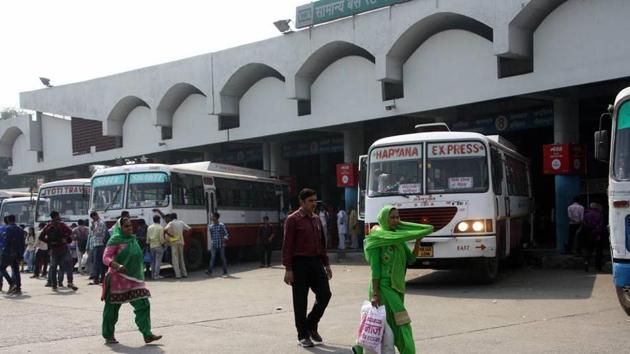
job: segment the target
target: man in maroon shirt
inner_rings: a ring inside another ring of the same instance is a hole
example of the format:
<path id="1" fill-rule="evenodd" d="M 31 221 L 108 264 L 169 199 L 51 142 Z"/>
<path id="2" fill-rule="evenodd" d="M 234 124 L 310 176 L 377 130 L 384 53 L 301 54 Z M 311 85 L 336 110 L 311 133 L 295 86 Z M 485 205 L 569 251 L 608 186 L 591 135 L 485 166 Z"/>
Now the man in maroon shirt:
<path id="1" fill-rule="evenodd" d="M 286 269 L 284 280 L 286 284 L 292 286 L 292 292 L 295 323 L 298 334 L 298 344 L 303 347 L 314 347 L 313 341 L 322 343 L 322 339 L 318 332 L 318 323 L 323 315 L 332 295 L 329 286 L 329 281 L 332 277 L 332 271 L 330 267 L 326 247 L 326 242 L 321 222 L 318 215 L 314 213 L 316 205 L 317 197 L 315 190 L 305 188 L 299 194 L 301 208 L 287 217 L 284 227 L 284 238 L 282 252 L 283 263 Z M 316 300 L 310 314 L 306 315 L 309 288 L 316 294 Z"/>

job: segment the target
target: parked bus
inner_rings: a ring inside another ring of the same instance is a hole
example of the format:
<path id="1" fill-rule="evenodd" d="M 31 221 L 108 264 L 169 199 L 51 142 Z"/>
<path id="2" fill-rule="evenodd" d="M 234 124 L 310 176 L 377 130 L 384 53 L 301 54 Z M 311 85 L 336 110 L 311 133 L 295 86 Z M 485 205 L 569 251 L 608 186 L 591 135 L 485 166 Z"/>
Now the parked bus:
<path id="1" fill-rule="evenodd" d="M 98 212 L 102 218 L 111 224 L 118 218 L 122 210 L 130 211 L 132 220 L 143 219 L 150 226 L 155 208 L 164 214 L 174 213 L 192 227 L 192 231 L 185 235 L 185 251 L 187 266 L 191 269 L 200 268 L 207 249 L 207 225 L 213 212 L 220 212 L 222 221 L 228 227 L 230 238 L 227 244 L 228 248 L 255 247 L 259 228 L 264 216 L 268 216 L 271 223 L 279 223 L 279 213 L 283 206 L 287 191 L 287 183 L 281 180 L 270 178 L 269 172 L 209 162 L 172 165 L 156 164 L 142 164 L 105 168 L 97 171 L 92 178 L 92 190 L 91 209 Z"/>
<path id="2" fill-rule="evenodd" d="M 8 189 L 6 190 L 0 190 L 0 203 L 4 200 L 6 199 L 18 197 L 27 197 L 31 196 L 31 193 L 24 191 L 20 191 Z"/>
<path id="3" fill-rule="evenodd" d="M 500 260 L 509 256 L 522 257 L 522 246 L 532 240 L 532 197 L 528 159 L 517 153 L 511 144 L 498 136 L 486 136 L 476 133 L 450 132 L 445 125 L 439 125 L 441 130 L 388 137 L 377 141 L 369 148 L 368 155 L 361 157 L 359 195 L 360 216 L 365 220 L 367 234 L 372 226 L 377 225 L 377 214 L 384 205 L 389 204 L 399 208 L 401 220 L 434 225 L 434 232 L 423 240 L 417 262 L 413 267 L 437 269 L 459 268 L 464 269 L 475 269 L 481 283 L 491 283 L 497 278 Z"/>
<path id="4" fill-rule="evenodd" d="M 37 198 L 37 203 L 35 219 L 36 223 L 47 222 L 50 220 L 50 212 L 54 210 L 59 212 L 62 220 L 68 225 L 77 223 L 79 219 L 89 219 L 89 206 L 91 191 L 90 179 L 70 179 L 45 183 L 40 186 Z"/>
<path id="5" fill-rule="evenodd" d="M 610 243 L 613 269 L 613 280 L 620 304 L 630 317 L 630 87 L 621 91 L 616 97 L 612 111 L 612 145 L 610 141 L 610 132 L 606 130 L 601 130 L 601 118 L 600 122 L 600 130 L 595 135 L 595 150 L 596 158 L 603 161 L 610 161 L 608 194 Z"/>
<path id="6" fill-rule="evenodd" d="M 3 200 L 0 209 L 0 216 L 5 217 L 12 214 L 16 216 L 16 224 L 22 227 L 27 227 L 34 226 L 36 198 L 33 196 L 31 197 L 16 197 Z"/>

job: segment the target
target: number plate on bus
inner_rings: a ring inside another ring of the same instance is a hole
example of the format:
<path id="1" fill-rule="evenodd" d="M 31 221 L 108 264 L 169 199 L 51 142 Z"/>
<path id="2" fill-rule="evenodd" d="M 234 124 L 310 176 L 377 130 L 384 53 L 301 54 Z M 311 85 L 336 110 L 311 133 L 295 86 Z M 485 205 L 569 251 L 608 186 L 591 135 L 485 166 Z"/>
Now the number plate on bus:
<path id="1" fill-rule="evenodd" d="M 424 247 L 420 247 L 419 250 L 418 256 L 421 257 L 433 257 L 434 253 L 433 252 L 433 247 L 431 246 L 422 246 Z"/>

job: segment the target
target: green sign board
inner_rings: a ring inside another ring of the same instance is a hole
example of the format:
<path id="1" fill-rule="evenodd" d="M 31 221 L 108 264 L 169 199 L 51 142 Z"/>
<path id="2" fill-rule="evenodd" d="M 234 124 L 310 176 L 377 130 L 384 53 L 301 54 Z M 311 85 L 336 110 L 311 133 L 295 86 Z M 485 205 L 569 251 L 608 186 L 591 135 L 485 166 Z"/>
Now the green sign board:
<path id="1" fill-rule="evenodd" d="M 92 182 L 93 188 L 102 187 L 119 185 L 123 185 L 125 182 L 125 175 L 120 174 L 122 175 L 115 175 L 95 177 Z"/>
<path id="2" fill-rule="evenodd" d="M 168 179 L 166 173 L 156 172 L 158 173 L 135 173 L 130 175 L 130 179 L 129 184 L 145 184 L 160 183 L 164 183 L 168 182 Z"/>
<path id="3" fill-rule="evenodd" d="M 630 128 L 630 101 L 626 101 L 620 108 L 618 114 L 617 129 L 619 130 L 626 129 Z"/>
<path id="4" fill-rule="evenodd" d="M 307 27 L 341 18 L 350 16 L 399 3 L 405 2 L 410 0 L 321 0 L 297 7 L 296 12 L 296 27 L 299 28 Z"/>

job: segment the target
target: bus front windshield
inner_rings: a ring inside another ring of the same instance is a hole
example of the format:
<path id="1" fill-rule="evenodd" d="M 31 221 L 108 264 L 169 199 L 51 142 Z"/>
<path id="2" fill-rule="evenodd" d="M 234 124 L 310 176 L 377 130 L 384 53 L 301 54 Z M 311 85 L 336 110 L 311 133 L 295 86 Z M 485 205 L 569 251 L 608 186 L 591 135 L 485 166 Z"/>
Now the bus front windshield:
<path id="1" fill-rule="evenodd" d="M 487 191 L 489 182 L 486 149 L 485 145 L 480 142 L 469 141 L 467 142 L 455 142 L 433 143 L 427 144 L 427 194 L 444 193 L 475 193 Z"/>
<path id="2" fill-rule="evenodd" d="M 129 187 L 127 199 L 128 208 L 146 208 L 165 207 L 169 205 L 169 191 L 170 183 L 167 174 L 162 172 L 142 172 L 140 173 L 131 173 L 129 179 Z"/>
<path id="3" fill-rule="evenodd" d="M 618 180 L 630 180 L 630 101 L 626 101 L 620 106 L 618 113 L 616 130 L 613 169 L 614 177 Z"/>
<path id="4" fill-rule="evenodd" d="M 123 203 L 125 179 L 125 174 L 118 174 L 116 175 L 95 176 L 92 181 L 92 208 L 96 210 L 123 209 Z"/>
<path id="5" fill-rule="evenodd" d="M 9 215 L 16 215 L 16 224 L 29 225 L 33 225 L 34 215 L 35 199 L 27 201 L 11 202 L 7 202 L 3 203 L 1 209 L 0 213 L 3 218 Z"/>
<path id="6" fill-rule="evenodd" d="M 370 154 L 370 164 L 369 169 L 370 173 L 368 185 L 368 196 L 373 197 L 403 194 L 422 194 L 423 158 L 423 144 L 409 144 L 374 148 Z"/>
<path id="7" fill-rule="evenodd" d="M 36 222 L 45 222 L 50 220 L 49 212 L 44 212 L 44 210 L 54 210 L 59 212 L 62 219 L 66 221 L 73 222 L 87 217 L 89 210 L 89 204 L 90 186 L 77 185 L 75 186 L 62 186 L 43 188 L 40 192 L 38 202 L 37 215 Z"/>

